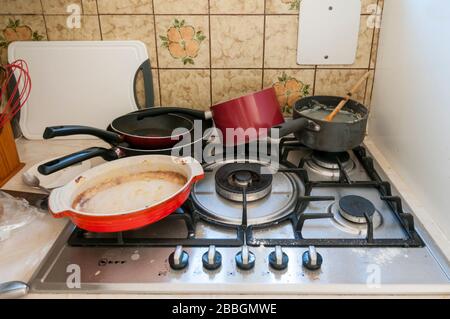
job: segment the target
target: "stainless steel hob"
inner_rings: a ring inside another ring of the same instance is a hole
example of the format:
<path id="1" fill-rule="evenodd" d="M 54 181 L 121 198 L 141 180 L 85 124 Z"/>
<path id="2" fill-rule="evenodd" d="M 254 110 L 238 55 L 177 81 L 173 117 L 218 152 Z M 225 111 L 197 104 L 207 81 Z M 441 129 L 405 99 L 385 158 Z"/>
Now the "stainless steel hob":
<path id="1" fill-rule="evenodd" d="M 392 290 L 393 286 L 403 287 L 405 293 L 427 286 L 449 287 L 448 266 L 439 256 L 439 252 L 430 238 L 406 207 L 387 181 L 383 180 L 363 147 L 345 153 L 333 154 L 308 150 L 294 140 L 284 138 L 279 156 L 281 162 L 280 169 L 272 175 L 259 174 L 258 169 L 268 164 L 256 157 L 241 161 L 227 160 L 205 165 L 205 179 L 196 184 L 190 198 L 182 207 L 167 218 L 155 224 L 133 231 L 109 234 L 89 233 L 69 225 L 60 236 L 53 248 L 31 281 L 31 292 L 146 293 L 285 294 L 296 293 L 348 293 L 367 290 L 376 293 Z"/>

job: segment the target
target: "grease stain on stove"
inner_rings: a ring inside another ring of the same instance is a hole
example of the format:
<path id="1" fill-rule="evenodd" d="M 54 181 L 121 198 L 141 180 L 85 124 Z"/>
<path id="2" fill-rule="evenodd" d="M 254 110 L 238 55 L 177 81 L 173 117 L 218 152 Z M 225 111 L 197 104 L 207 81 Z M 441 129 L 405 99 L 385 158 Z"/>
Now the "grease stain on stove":
<path id="1" fill-rule="evenodd" d="M 388 248 L 379 251 L 375 253 L 366 249 L 360 248 L 352 248 L 352 252 L 357 254 L 361 257 L 367 258 L 369 261 L 369 263 L 375 264 L 381 266 L 393 263 L 395 258 L 400 257 L 402 254 L 404 258 L 408 258 L 408 248 Z M 406 249 L 406 253 L 405 250 Z"/>
<path id="2" fill-rule="evenodd" d="M 136 261 L 140 259 L 140 256 L 138 251 L 135 251 L 131 256 L 131 260 L 134 261 Z"/>

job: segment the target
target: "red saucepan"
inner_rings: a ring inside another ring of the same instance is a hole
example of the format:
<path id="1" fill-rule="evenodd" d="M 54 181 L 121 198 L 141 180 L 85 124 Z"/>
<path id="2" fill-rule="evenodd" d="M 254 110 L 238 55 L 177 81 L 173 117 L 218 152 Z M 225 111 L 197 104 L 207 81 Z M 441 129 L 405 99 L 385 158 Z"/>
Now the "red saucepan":
<path id="1" fill-rule="evenodd" d="M 194 126 L 193 121 L 182 115 L 164 111 L 155 115 L 151 111 L 157 110 L 154 108 L 150 108 L 148 114 L 142 116 L 137 112 L 127 114 L 115 119 L 110 125 L 111 132 L 103 130 L 86 127 L 85 132 L 81 132 L 79 127 L 73 126 L 75 130 L 68 126 L 53 127 L 54 130 L 59 129 L 59 136 L 78 134 L 86 134 L 95 135 L 101 138 L 118 143 L 125 141 L 137 148 L 146 149 L 160 149 L 172 147 L 186 136 L 191 134 Z M 55 137 L 50 130 L 46 130 L 43 135 L 44 139 Z M 174 129 L 182 129 L 179 134 L 173 134 Z"/>
<path id="2" fill-rule="evenodd" d="M 223 143 L 228 146 L 237 145 L 253 141 L 264 136 L 269 128 L 279 128 L 280 137 L 302 130 L 308 127 L 309 123 L 306 119 L 301 118 L 285 122 L 273 88 L 270 88 L 244 96 L 212 106 L 210 111 L 205 112 L 189 109 L 177 109 L 177 113 L 188 114 L 205 119 L 213 119 L 216 127 L 221 130 Z M 234 135 L 227 135 L 227 129 L 242 129 Z M 140 111 L 139 116 L 146 116 L 146 111 Z M 153 115 L 155 115 L 155 110 L 147 111 Z M 254 130 L 257 134 L 251 134 L 250 130 Z"/>
<path id="3" fill-rule="evenodd" d="M 144 226 L 158 221 L 170 214 L 183 204 L 188 197 L 193 184 L 204 176 L 202 166 L 194 159 L 190 157 L 181 158 L 164 155 L 144 155 L 120 159 L 97 166 L 83 173 L 64 186 L 53 190 L 50 195 L 48 204 L 50 212 L 57 218 L 64 217 L 70 218 L 74 224 L 83 229 L 94 232 L 113 232 L 124 231 Z"/>

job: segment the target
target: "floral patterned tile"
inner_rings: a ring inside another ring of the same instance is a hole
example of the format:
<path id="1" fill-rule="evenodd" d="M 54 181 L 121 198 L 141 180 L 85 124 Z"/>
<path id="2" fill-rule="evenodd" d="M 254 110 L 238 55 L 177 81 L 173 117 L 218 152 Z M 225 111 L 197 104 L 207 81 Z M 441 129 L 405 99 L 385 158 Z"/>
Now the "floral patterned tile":
<path id="1" fill-rule="evenodd" d="M 98 6 L 98 10 L 100 14 L 153 14 L 152 0 L 97 0 Z"/>
<path id="2" fill-rule="evenodd" d="M 142 73 L 138 73 L 138 75 L 136 79 L 136 92 L 138 104 L 138 106 L 144 106 L 145 104 L 145 91 Z M 158 70 L 154 69 L 152 69 L 153 86 L 154 98 L 154 106 L 159 106 L 161 105 L 160 98 L 158 72 Z"/>
<path id="3" fill-rule="evenodd" d="M 261 90 L 262 80 L 262 70 L 236 70 L 231 69 L 227 70 L 212 70 L 212 103 L 215 104 L 229 100 L 244 95 Z"/>
<path id="4" fill-rule="evenodd" d="M 329 67 L 336 68 L 368 68 L 370 63 L 370 59 L 374 29 L 367 25 L 368 16 L 362 16 L 361 15 L 359 35 L 357 49 L 355 61 L 352 65 L 331 65 L 319 66 L 319 68 L 331 68 Z"/>
<path id="5" fill-rule="evenodd" d="M 262 66 L 263 38 L 264 16 L 255 16 L 243 15 L 241 16 L 211 16 L 211 60 L 213 68 L 258 68 Z"/>
<path id="6" fill-rule="evenodd" d="M 82 1 L 83 13 L 86 14 L 98 14 L 97 9 L 97 4 L 96 0 L 80 0 Z"/>
<path id="7" fill-rule="evenodd" d="M 244 0 L 246 1 L 238 0 L 210 0 L 210 13 L 213 14 L 264 14 L 264 0 Z"/>
<path id="8" fill-rule="evenodd" d="M 154 10 L 155 14 L 208 14 L 208 0 L 153 0 L 154 6 Z"/>
<path id="9" fill-rule="evenodd" d="M 0 0 L 0 14 L 38 14 L 42 13 L 42 8 L 40 0 Z"/>
<path id="10" fill-rule="evenodd" d="M 156 50 L 154 28 L 154 15 L 100 15 L 101 31 L 104 40 L 140 40 L 146 44 L 152 67 L 157 67 Z"/>
<path id="11" fill-rule="evenodd" d="M 159 64 L 160 68 L 205 68 L 209 67 L 209 49 L 208 16 L 156 16 L 158 54 Z"/>
<path id="12" fill-rule="evenodd" d="M 42 4 L 44 12 L 44 14 L 69 14 L 73 11 L 72 7 L 68 7 L 74 5 L 78 7 L 79 13 L 83 13 L 82 8 L 82 1 L 80 0 L 42 0 Z"/>
<path id="13" fill-rule="evenodd" d="M 44 19 L 42 15 L 18 15 L 14 16 L 2 16 L 0 19 L 0 63 L 7 63 L 7 46 L 14 41 L 28 41 L 32 40 L 37 41 L 47 39 Z"/>
<path id="14" fill-rule="evenodd" d="M 46 19 L 47 31 L 49 40 L 100 40 L 101 38 L 98 17 L 96 16 L 81 16 L 81 28 L 69 28 L 67 25 L 68 17 L 65 15 L 50 15 L 45 17 Z"/>
<path id="15" fill-rule="evenodd" d="M 298 26 L 298 16 L 277 15 L 269 16 L 266 19 L 265 50 L 264 66 L 268 68 L 311 68 L 311 65 L 297 65 L 297 48 Z"/>
<path id="16" fill-rule="evenodd" d="M 282 112 L 286 115 L 292 115 L 292 109 L 296 101 L 305 96 L 313 95 L 314 73 L 314 69 L 290 70 L 285 71 L 281 69 L 279 70 L 264 70 L 264 87 L 268 87 L 272 86 L 275 90 Z"/>
<path id="17" fill-rule="evenodd" d="M 194 109 L 207 110 L 210 105 L 210 70 L 164 70 L 160 69 L 161 100 L 162 106 L 175 106 L 192 108 Z"/>
<path id="18" fill-rule="evenodd" d="M 322 69 L 317 70 L 315 85 L 315 95 L 327 95 L 344 96 L 350 89 L 364 74 L 367 70 L 355 70 L 347 69 L 349 70 L 329 69 L 328 70 Z M 353 98 L 359 102 L 364 103 L 365 91 L 365 85 L 363 84 L 353 97 Z"/>

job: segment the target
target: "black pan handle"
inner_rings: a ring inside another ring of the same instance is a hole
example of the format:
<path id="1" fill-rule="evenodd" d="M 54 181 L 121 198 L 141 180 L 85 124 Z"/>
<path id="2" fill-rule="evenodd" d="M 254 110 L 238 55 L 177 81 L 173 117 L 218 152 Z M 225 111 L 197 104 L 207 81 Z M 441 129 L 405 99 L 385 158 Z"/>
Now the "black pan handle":
<path id="1" fill-rule="evenodd" d="M 113 160 L 118 158 L 119 156 L 114 149 L 109 149 L 98 147 L 93 147 L 53 160 L 42 165 L 38 166 L 38 172 L 44 175 L 48 175 L 70 166 L 84 161 L 99 156 L 108 161 Z"/>
<path id="2" fill-rule="evenodd" d="M 277 126 L 272 127 L 274 128 L 278 128 L 279 130 L 279 136 L 280 138 L 288 135 L 293 133 L 300 132 L 312 126 L 315 126 L 315 130 L 320 130 L 320 128 L 316 124 L 309 120 L 305 118 L 301 117 L 301 118 L 294 119 Z"/>
<path id="3" fill-rule="evenodd" d="M 113 132 L 108 131 L 86 126 L 74 125 L 66 125 L 64 126 L 54 126 L 46 128 L 43 134 L 43 139 L 48 139 L 56 137 L 82 134 L 91 135 L 99 138 L 109 143 L 116 144 L 122 142 L 123 140 L 122 136 Z"/>
<path id="4" fill-rule="evenodd" d="M 154 96 L 153 79 L 151 69 L 150 60 L 148 59 L 142 63 L 137 70 L 134 77 L 133 84 L 133 91 L 136 104 L 139 110 L 140 109 L 150 108 L 154 107 Z M 137 94 L 136 85 L 138 73 L 142 71 L 144 84 L 145 104 L 144 106 L 140 106 L 138 101 Z"/>
<path id="5" fill-rule="evenodd" d="M 207 120 L 212 118 L 212 113 L 208 111 L 208 112 L 186 108 L 172 107 L 157 107 L 159 108 L 154 108 L 146 110 L 142 110 L 135 112 L 138 116 L 137 117 L 138 120 L 141 120 L 147 117 L 149 117 L 170 113 L 177 113 L 189 115 L 200 119 Z"/>

